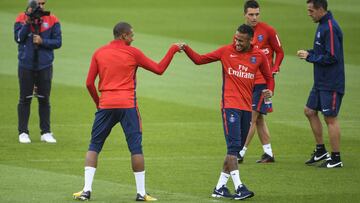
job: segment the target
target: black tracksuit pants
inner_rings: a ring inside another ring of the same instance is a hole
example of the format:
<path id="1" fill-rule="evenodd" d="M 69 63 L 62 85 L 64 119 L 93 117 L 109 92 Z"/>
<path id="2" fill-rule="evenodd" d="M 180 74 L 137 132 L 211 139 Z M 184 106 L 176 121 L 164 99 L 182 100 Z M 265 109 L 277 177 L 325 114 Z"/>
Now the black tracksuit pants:
<path id="1" fill-rule="evenodd" d="M 24 133 L 29 134 L 28 125 L 29 120 L 32 97 L 36 96 L 38 98 L 40 123 L 41 134 L 52 132 L 50 130 L 50 104 L 49 100 L 51 88 L 52 76 L 52 67 L 37 71 L 24 69 L 25 68 L 19 68 L 18 71 L 20 94 L 18 106 L 18 128 L 19 134 Z"/>

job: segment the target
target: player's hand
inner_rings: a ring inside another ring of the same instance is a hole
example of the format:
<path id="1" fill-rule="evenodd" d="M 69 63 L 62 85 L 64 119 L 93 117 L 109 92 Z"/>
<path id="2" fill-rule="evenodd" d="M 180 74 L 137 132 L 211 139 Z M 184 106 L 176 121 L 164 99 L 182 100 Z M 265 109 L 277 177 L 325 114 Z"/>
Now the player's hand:
<path id="1" fill-rule="evenodd" d="M 26 22 L 25 20 L 26 24 L 32 24 L 32 21 L 30 17 L 28 16 L 26 16 Z"/>
<path id="2" fill-rule="evenodd" d="M 33 38 L 33 43 L 37 45 L 41 45 L 42 43 L 43 42 L 41 37 L 39 36 L 41 35 L 35 35 L 34 33 Z"/>
<path id="3" fill-rule="evenodd" d="M 263 96 L 266 98 L 271 98 L 272 96 L 272 91 L 268 89 L 264 89 L 262 92 Z"/>
<path id="4" fill-rule="evenodd" d="M 26 16 L 26 21 L 24 21 L 28 24 L 31 24 L 32 23 L 31 19 L 28 15 L 32 13 L 32 8 L 30 7 L 28 7 L 25 12 Z"/>
<path id="5" fill-rule="evenodd" d="M 27 17 L 26 22 L 25 20 L 26 24 L 32 24 L 32 22 L 30 18 L 31 17 Z"/>
<path id="6" fill-rule="evenodd" d="M 309 54 L 308 51 L 303 50 L 299 50 L 298 52 L 297 50 L 297 56 L 301 59 L 306 59 L 307 58 Z"/>
<path id="7" fill-rule="evenodd" d="M 32 8 L 31 7 L 27 7 L 26 11 L 24 12 L 27 14 L 33 13 L 32 12 Z"/>
<path id="8" fill-rule="evenodd" d="M 179 49 L 178 53 L 179 51 L 180 53 L 185 49 L 186 43 L 182 42 L 178 43 L 175 43 L 176 47 L 177 45 Z"/>
<path id="9" fill-rule="evenodd" d="M 273 67 L 272 74 L 274 76 L 278 74 L 280 72 L 279 67 Z"/>

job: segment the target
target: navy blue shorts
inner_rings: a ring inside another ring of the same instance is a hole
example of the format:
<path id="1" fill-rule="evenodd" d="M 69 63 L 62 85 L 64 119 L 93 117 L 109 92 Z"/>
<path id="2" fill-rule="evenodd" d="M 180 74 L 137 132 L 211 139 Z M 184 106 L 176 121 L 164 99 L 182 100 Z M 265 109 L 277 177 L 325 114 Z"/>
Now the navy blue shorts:
<path id="1" fill-rule="evenodd" d="M 222 114 L 225 138 L 227 146 L 227 154 L 237 156 L 237 155 L 240 151 L 244 145 L 245 143 L 250 126 L 251 118 L 251 112 L 237 109 L 225 108 L 227 109 L 222 109 Z"/>
<path id="2" fill-rule="evenodd" d="M 335 117 L 338 115 L 340 108 L 343 96 L 344 95 L 335 91 L 328 91 L 318 90 L 313 88 L 310 93 L 306 106 L 311 109 L 317 111 L 321 111 L 324 116 L 328 116 Z"/>
<path id="3" fill-rule="evenodd" d="M 99 153 L 101 151 L 106 139 L 110 133 L 113 127 L 118 123 L 120 123 L 123 129 L 125 135 L 129 150 L 133 154 L 142 154 L 142 137 L 141 120 L 140 115 L 137 108 L 120 109 L 99 109 L 95 114 L 95 118 L 91 134 L 91 140 L 88 151 L 95 151 Z"/>
<path id="4" fill-rule="evenodd" d="M 252 110 L 260 113 L 261 114 L 265 115 L 267 114 L 267 110 L 264 102 L 264 98 L 262 92 L 265 89 L 267 89 L 267 85 L 265 84 L 259 84 L 254 86 L 252 100 Z"/>

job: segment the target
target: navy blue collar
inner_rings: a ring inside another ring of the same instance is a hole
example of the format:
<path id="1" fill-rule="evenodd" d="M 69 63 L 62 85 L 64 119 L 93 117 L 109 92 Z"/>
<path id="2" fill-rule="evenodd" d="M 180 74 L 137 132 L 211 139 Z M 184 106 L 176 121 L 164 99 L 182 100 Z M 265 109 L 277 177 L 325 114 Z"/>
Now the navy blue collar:
<path id="1" fill-rule="evenodd" d="M 327 22 L 329 19 L 333 19 L 333 17 L 331 11 L 327 11 L 327 14 L 326 14 L 321 18 L 319 22 L 320 24 L 327 23 Z"/>

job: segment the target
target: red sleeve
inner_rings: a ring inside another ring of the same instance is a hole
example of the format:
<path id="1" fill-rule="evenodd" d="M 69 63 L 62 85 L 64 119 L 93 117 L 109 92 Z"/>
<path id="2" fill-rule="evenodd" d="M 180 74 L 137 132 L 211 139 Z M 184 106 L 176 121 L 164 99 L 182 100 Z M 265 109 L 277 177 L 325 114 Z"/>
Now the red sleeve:
<path id="1" fill-rule="evenodd" d="M 280 66 L 284 57 L 284 52 L 282 48 L 280 40 L 276 32 L 272 29 L 270 33 L 270 45 L 276 54 L 275 59 L 274 65 L 272 68 L 272 72 L 277 72 L 280 70 Z"/>
<path id="2" fill-rule="evenodd" d="M 99 98 L 95 85 L 95 81 L 98 74 L 98 66 L 96 61 L 95 54 L 94 54 L 92 58 L 89 70 L 87 77 L 86 84 L 86 86 L 92 98 L 95 103 L 97 108 L 98 108 L 99 104 Z"/>
<path id="3" fill-rule="evenodd" d="M 21 13 L 17 16 L 17 17 L 15 21 L 16 23 L 20 23 L 25 24 L 25 23 L 28 18 L 27 14 L 26 16 L 24 12 L 23 12 Z"/>
<path id="4" fill-rule="evenodd" d="M 149 58 L 144 55 L 140 50 L 136 49 L 135 53 L 135 57 L 138 64 L 140 66 L 147 70 L 148 70 L 156 74 L 161 75 L 163 74 L 169 65 L 174 55 L 178 50 L 179 52 L 179 47 L 176 45 L 172 45 L 162 60 L 158 63 L 155 62 Z"/>
<path id="5" fill-rule="evenodd" d="M 261 50 L 260 53 L 262 57 L 262 61 L 260 65 L 259 69 L 264 77 L 266 81 L 267 86 L 268 90 L 269 88 L 273 93 L 274 91 L 275 84 L 274 79 L 271 72 L 270 71 L 270 66 L 266 56 Z"/>
<path id="6" fill-rule="evenodd" d="M 209 63 L 220 60 L 223 50 L 224 50 L 223 47 L 216 50 L 212 52 L 202 55 L 198 54 L 187 45 L 186 45 L 184 50 L 187 55 L 196 65 L 200 65 Z"/>
<path id="7" fill-rule="evenodd" d="M 51 14 L 50 16 L 54 23 L 59 23 L 59 19 L 54 15 Z"/>

